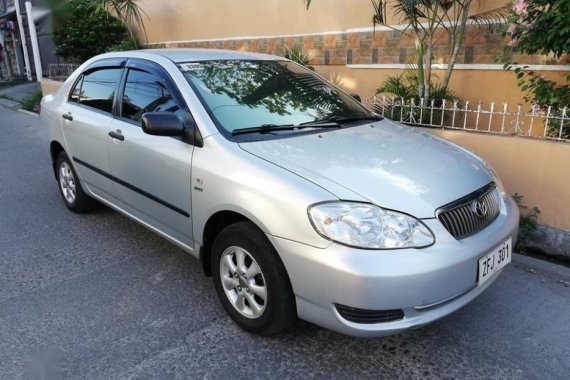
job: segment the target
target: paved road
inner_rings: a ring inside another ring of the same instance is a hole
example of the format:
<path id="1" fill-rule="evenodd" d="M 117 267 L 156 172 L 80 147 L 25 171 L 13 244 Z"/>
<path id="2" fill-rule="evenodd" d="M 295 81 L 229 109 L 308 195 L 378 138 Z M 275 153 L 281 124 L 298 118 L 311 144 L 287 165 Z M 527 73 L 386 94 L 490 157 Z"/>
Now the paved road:
<path id="1" fill-rule="evenodd" d="M 300 321 L 290 331 L 271 339 L 252 336 L 237 328 L 225 314 L 216 299 L 211 280 L 203 276 L 197 262 L 185 253 L 126 218 L 104 207 L 89 215 L 78 215 L 68 212 L 60 199 L 39 136 L 37 118 L 7 109 L 0 110 L 0 379 L 24 378 L 46 368 L 69 379 L 92 378 L 103 379 L 274 378 L 376 378 L 537 379 L 568 379 L 570 372 L 570 288 L 559 281 L 570 281 L 570 269 L 518 255 L 496 283 L 478 299 L 457 313 L 428 327 L 383 339 L 357 339 L 340 335 Z"/>
<path id="2" fill-rule="evenodd" d="M 40 89 L 40 84 L 37 82 L 27 82 L 29 83 L 24 83 L 13 86 L 0 86 L 0 97 L 7 97 L 12 100 L 19 102 L 21 102 L 32 94 Z"/>

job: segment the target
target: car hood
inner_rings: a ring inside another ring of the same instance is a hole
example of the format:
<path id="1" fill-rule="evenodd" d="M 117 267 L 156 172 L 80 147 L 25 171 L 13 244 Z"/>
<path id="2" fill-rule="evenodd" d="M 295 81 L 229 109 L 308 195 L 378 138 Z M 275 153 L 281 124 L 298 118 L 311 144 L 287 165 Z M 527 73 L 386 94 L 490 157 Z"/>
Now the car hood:
<path id="1" fill-rule="evenodd" d="M 419 218 L 433 218 L 436 209 L 476 190 L 492 181 L 492 177 L 480 159 L 465 149 L 421 131 L 386 120 L 375 123 L 312 134 L 299 135 L 271 140 L 241 143 L 241 148 L 252 154 L 286 169 L 322 187 L 340 199 L 350 200 L 369 201 L 382 207 L 407 213 Z"/>

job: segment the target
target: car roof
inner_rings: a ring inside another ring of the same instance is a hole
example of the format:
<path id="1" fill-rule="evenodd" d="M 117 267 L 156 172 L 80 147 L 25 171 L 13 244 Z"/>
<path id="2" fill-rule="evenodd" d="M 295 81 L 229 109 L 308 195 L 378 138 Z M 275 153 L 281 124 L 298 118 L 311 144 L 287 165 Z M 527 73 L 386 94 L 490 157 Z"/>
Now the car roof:
<path id="1" fill-rule="evenodd" d="M 285 58 L 273 55 L 256 53 L 244 52 L 231 50 L 211 49 L 187 48 L 178 48 L 174 49 L 149 49 L 139 50 L 136 52 L 151 55 L 159 55 L 167 58 L 176 63 L 209 60 L 285 60 Z"/>

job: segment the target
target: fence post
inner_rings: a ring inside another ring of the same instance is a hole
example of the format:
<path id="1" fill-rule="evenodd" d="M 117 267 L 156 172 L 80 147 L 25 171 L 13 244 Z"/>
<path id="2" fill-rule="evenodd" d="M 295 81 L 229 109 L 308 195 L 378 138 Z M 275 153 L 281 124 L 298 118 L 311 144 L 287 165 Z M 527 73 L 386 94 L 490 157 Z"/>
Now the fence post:
<path id="1" fill-rule="evenodd" d="M 454 99 L 453 104 L 452 119 L 452 123 L 451 128 L 455 128 L 455 122 L 456 112 L 458 109 L 457 104 L 458 106 L 458 101 Z"/>
<path id="2" fill-rule="evenodd" d="M 466 129 L 467 119 L 467 118 L 469 111 L 469 101 L 467 101 L 465 102 L 464 117 L 463 129 Z"/>
<path id="3" fill-rule="evenodd" d="M 558 138 L 561 139 L 562 139 L 562 137 L 564 121 L 566 117 L 567 107 L 565 106 L 562 110 L 562 114 L 560 120 L 560 129 Z"/>
<path id="4" fill-rule="evenodd" d="M 447 100 L 443 99 L 442 104 L 442 111 L 440 125 L 441 128 L 444 129 L 444 121 L 446 105 L 446 101 Z"/>
<path id="5" fill-rule="evenodd" d="M 494 112 L 495 104 L 495 102 L 491 102 L 490 105 L 489 117 L 488 132 L 492 131 L 491 130 L 492 120 Z"/>
<path id="6" fill-rule="evenodd" d="M 545 139 L 547 134 L 548 129 L 549 121 L 551 110 L 551 106 L 548 106 L 547 111 L 546 117 L 545 120 L 545 126 L 543 136 Z"/>
<path id="7" fill-rule="evenodd" d="M 504 133 L 505 129 L 505 120 L 508 113 L 508 105 L 507 103 L 503 103 L 502 121 L 501 128 L 501 133 Z"/>

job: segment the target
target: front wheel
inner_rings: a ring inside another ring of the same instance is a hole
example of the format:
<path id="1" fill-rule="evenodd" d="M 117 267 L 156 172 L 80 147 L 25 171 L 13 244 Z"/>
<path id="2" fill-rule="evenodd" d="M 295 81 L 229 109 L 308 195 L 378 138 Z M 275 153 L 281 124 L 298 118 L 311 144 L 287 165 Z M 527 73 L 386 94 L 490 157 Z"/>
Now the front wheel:
<path id="1" fill-rule="evenodd" d="M 276 251 L 262 231 L 249 222 L 239 222 L 225 228 L 215 239 L 212 250 L 212 272 L 215 286 L 218 296 L 227 312 L 237 324 L 248 331 L 262 335 L 274 335 L 288 327 L 296 318 L 295 301 L 290 282 L 284 267 Z"/>

